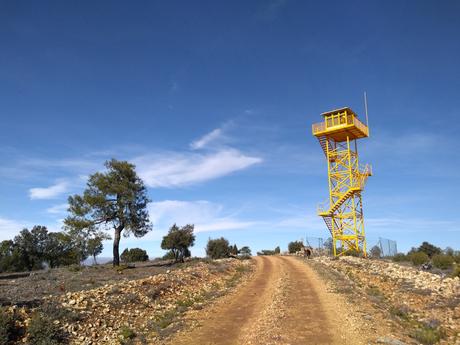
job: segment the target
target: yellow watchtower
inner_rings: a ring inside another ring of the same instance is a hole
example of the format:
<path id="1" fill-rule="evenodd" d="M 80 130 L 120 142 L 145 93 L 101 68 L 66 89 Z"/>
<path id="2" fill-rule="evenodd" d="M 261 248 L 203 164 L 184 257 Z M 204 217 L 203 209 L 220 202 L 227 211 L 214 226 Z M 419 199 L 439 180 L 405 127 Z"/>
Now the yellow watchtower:
<path id="1" fill-rule="evenodd" d="M 368 177 L 372 175 L 372 171 L 370 165 L 361 166 L 359 163 L 357 147 L 357 139 L 368 137 L 369 133 L 368 127 L 362 123 L 351 109 L 347 107 L 323 113 L 323 121 L 312 125 L 313 135 L 317 137 L 327 159 L 329 188 L 329 198 L 325 203 L 318 206 L 318 215 L 322 217 L 332 235 L 334 256 L 339 256 L 351 251 L 356 251 L 366 255 L 366 245 L 361 193 Z"/>

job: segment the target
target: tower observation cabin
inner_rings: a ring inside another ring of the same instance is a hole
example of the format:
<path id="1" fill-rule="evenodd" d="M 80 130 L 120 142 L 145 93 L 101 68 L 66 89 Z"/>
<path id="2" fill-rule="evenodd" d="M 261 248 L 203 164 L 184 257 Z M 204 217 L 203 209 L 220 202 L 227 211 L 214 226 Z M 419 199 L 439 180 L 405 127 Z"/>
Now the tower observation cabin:
<path id="1" fill-rule="evenodd" d="M 356 114 L 350 108 L 346 107 L 322 113 L 323 121 L 312 125 L 312 134 L 316 136 L 325 155 L 327 161 L 329 194 L 328 200 L 318 206 L 317 212 L 323 219 L 332 236 L 334 256 L 340 256 L 351 252 L 360 253 L 366 256 L 366 246 L 362 200 L 361 194 L 367 181 L 368 177 L 372 175 L 372 168 L 368 165 L 360 165 L 359 160 L 356 140 L 370 136 L 368 126 L 361 122 Z"/>

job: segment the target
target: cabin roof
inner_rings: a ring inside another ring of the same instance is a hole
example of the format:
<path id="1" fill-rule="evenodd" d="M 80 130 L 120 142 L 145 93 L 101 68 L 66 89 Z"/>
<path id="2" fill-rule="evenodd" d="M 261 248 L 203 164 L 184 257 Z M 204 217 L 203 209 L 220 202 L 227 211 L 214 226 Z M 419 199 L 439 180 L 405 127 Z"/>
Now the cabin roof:
<path id="1" fill-rule="evenodd" d="M 347 107 L 345 107 L 337 109 L 322 113 L 321 115 L 324 117 L 337 113 L 347 111 L 347 113 L 353 114 L 353 115 L 357 116 L 351 108 Z"/>

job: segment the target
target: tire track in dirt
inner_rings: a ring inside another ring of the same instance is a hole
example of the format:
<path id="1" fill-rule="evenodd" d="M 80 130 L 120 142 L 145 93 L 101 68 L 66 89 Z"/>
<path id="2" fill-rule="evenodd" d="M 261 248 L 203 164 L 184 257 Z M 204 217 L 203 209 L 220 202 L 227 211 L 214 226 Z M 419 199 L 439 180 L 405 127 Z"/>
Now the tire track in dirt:
<path id="1" fill-rule="evenodd" d="M 236 294 L 225 297 L 213 306 L 204 319 L 200 321 L 201 326 L 194 329 L 189 332 L 182 333 L 172 339 L 169 343 L 175 345 L 186 344 L 215 345 L 213 344 L 225 345 L 236 344 L 235 341 L 239 338 L 241 330 L 259 313 L 264 306 L 263 302 L 270 288 L 270 284 L 276 272 L 272 261 L 265 257 L 256 257 L 256 271 L 251 281 L 243 286 Z"/>
<path id="2" fill-rule="evenodd" d="M 365 336 L 352 333 L 343 310 L 343 304 L 326 292 L 326 286 L 306 264 L 297 258 L 275 256 L 255 258 L 256 270 L 251 280 L 231 294 L 224 297 L 198 316 L 200 327 L 181 332 L 172 338 L 167 344 L 172 345 L 198 344 L 203 345 L 348 345 L 366 344 Z"/>
<path id="3" fill-rule="evenodd" d="M 334 340 L 330 333 L 330 323 L 324 310 L 306 265 L 294 258 L 288 257 L 279 257 L 286 265 L 286 269 L 288 276 L 288 281 L 285 287 L 287 296 L 286 303 L 285 317 L 281 323 L 281 328 L 282 332 L 279 336 L 284 339 L 286 344 L 294 345 L 315 344 L 333 344 Z"/>

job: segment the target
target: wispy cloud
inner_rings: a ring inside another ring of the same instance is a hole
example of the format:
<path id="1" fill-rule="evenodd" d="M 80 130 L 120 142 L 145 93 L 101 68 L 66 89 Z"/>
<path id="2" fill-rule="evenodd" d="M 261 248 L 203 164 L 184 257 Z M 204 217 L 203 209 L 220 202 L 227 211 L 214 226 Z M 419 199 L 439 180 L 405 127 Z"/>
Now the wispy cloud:
<path id="1" fill-rule="evenodd" d="M 253 156 L 246 155 L 235 149 L 223 149 L 216 152 L 206 154 L 190 153 L 171 153 L 152 155 L 139 157 L 133 160 L 137 167 L 139 174 L 148 186 L 153 187 L 162 187 L 171 188 L 190 185 L 218 178 L 247 168 L 254 165 L 262 162 L 262 158 Z"/>
<path id="2" fill-rule="evenodd" d="M 20 230 L 28 225 L 27 223 L 14 220 L 6 218 L 0 217 L 0 241 L 13 239 L 15 235 L 19 233 Z"/>
<path id="3" fill-rule="evenodd" d="M 62 181 L 48 187 L 41 187 L 31 188 L 29 191 L 29 195 L 31 200 L 38 199 L 51 199 L 56 198 L 60 196 L 64 193 L 68 192 L 68 188 L 69 186 L 68 182 L 64 181 Z"/>
<path id="4" fill-rule="evenodd" d="M 400 232 L 402 228 L 404 231 L 415 232 L 419 231 L 428 230 L 433 231 L 433 229 L 442 229 L 445 231 L 460 231 L 460 229 L 455 221 L 447 220 L 443 220 L 424 218 L 419 218 L 399 217 L 395 216 L 393 217 L 371 218 L 367 218 L 366 222 L 371 229 L 373 228 L 381 231 L 383 230 L 386 232 Z"/>
<path id="5" fill-rule="evenodd" d="M 164 231 L 174 223 L 180 225 L 191 224 L 195 224 L 195 232 L 205 232 L 231 230 L 244 229 L 255 225 L 257 222 L 238 219 L 235 215 L 224 212 L 223 207 L 218 204 L 203 200 L 192 201 L 170 200 L 163 200 L 165 201 L 154 202 L 149 205 L 149 213 L 152 221 L 156 228 Z"/>
<path id="6" fill-rule="evenodd" d="M 62 214 L 66 212 L 69 206 L 67 203 L 61 203 L 63 204 L 58 204 L 51 207 L 46 210 L 48 212 L 46 213 L 55 214 Z"/>
<path id="7" fill-rule="evenodd" d="M 205 146 L 221 137 L 222 137 L 223 132 L 221 128 L 217 128 L 198 139 L 194 141 L 190 144 L 190 148 L 194 150 L 200 149 L 205 147 Z"/>

